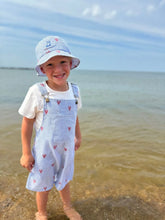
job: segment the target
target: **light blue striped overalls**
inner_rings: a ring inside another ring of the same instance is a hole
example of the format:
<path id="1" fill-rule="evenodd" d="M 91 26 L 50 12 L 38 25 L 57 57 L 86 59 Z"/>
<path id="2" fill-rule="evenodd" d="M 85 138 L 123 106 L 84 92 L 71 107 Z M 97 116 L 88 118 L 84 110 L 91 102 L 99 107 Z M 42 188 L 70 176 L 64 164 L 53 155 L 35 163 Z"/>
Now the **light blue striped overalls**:
<path id="1" fill-rule="evenodd" d="M 54 183 L 57 189 L 58 190 L 62 190 L 69 181 L 72 180 L 74 171 L 74 154 L 75 152 L 74 145 L 75 129 L 77 114 L 78 87 L 74 84 L 72 84 L 72 88 L 75 99 L 71 100 L 64 100 L 50 99 L 44 83 L 38 83 L 39 90 L 44 98 L 44 102 L 43 119 L 40 129 L 36 132 L 36 136 L 34 146 L 32 150 L 33 155 L 35 160 L 35 163 L 33 168 L 29 175 L 26 186 L 29 190 L 41 192 L 50 190 L 53 186 Z"/>

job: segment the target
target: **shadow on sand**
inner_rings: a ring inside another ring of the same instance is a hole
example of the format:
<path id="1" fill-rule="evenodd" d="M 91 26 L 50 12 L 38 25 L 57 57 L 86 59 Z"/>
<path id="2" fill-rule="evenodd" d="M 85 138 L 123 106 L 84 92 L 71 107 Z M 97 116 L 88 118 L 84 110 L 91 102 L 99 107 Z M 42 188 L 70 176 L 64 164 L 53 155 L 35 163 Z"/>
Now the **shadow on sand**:
<path id="1" fill-rule="evenodd" d="M 84 220 L 165 220 L 165 204 L 156 204 L 150 203 L 145 202 L 139 198 L 135 197 L 124 196 L 116 198 L 110 196 L 105 198 L 89 198 L 84 200 L 80 200 L 73 203 L 73 205 L 76 209 L 82 216 Z M 24 193 L 14 194 L 12 196 L 8 194 L 8 195 L 1 194 L 0 203 L 0 220 L 34 220 L 34 214 L 36 211 L 36 207 L 34 197 L 34 195 L 30 195 L 25 190 Z M 55 197 L 51 199 L 48 205 L 49 220 L 67 220 L 67 218 L 63 213 L 61 204 L 59 199 L 55 195 Z"/>
<path id="2" fill-rule="evenodd" d="M 165 220 L 165 206 L 160 208 L 153 204 L 147 203 L 138 198 L 134 197 L 130 197 L 126 196 L 128 197 L 122 197 L 115 199 L 111 197 L 95 199 L 89 199 L 73 203 L 76 210 L 82 215 L 83 219 L 84 220 Z M 56 211 L 50 209 L 51 218 L 50 216 L 49 220 L 67 220 L 67 216 L 66 218 L 63 214 L 58 215 L 52 214 Z"/>

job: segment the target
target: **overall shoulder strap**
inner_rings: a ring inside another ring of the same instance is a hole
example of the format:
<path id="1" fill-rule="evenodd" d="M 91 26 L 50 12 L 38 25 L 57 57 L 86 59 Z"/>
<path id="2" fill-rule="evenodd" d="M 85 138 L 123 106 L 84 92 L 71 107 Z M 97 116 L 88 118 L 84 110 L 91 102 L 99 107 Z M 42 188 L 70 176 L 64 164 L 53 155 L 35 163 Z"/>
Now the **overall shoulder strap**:
<path id="1" fill-rule="evenodd" d="M 72 88 L 75 100 L 75 103 L 77 106 L 78 102 L 79 95 L 78 90 L 78 86 L 76 84 L 72 83 L 71 84 Z"/>
<path id="2" fill-rule="evenodd" d="M 40 91 L 42 96 L 43 96 L 47 103 L 48 101 L 49 103 L 49 94 L 46 88 L 46 86 L 44 82 L 40 82 L 42 83 L 37 83 L 37 85 Z"/>
<path id="3" fill-rule="evenodd" d="M 72 83 L 71 84 L 73 92 L 75 98 L 79 98 L 79 93 L 78 90 L 79 92 L 78 87 L 76 84 Z"/>
<path id="4" fill-rule="evenodd" d="M 44 82 L 40 82 L 42 83 L 37 83 L 37 85 L 40 91 L 42 96 L 44 96 L 49 93 L 47 91 L 46 89 L 46 86 Z"/>

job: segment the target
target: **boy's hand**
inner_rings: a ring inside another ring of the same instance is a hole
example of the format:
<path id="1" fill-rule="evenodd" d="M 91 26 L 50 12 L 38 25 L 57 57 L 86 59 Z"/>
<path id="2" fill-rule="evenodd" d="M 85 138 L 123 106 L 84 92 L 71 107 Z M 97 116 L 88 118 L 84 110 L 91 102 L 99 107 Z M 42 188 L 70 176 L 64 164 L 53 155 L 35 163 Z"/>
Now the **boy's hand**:
<path id="1" fill-rule="evenodd" d="M 33 156 L 31 155 L 22 155 L 21 160 L 20 158 L 20 162 L 21 166 L 25 168 L 29 171 L 31 171 L 34 165 L 35 161 Z"/>
<path id="2" fill-rule="evenodd" d="M 81 139 L 79 139 L 75 138 L 75 151 L 78 150 L 81 144 Z"/>

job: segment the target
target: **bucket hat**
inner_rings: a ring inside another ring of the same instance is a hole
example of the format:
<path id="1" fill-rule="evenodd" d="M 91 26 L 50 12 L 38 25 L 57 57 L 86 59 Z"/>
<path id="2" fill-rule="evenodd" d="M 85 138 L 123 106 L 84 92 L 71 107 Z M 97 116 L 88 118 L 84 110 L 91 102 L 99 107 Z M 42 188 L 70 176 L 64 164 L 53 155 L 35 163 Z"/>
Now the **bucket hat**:
<path id="1" fill-rule="evenodd" d="M 45 74 L 43 74 L 40 68 L 40 65 L 44 63 L 54 56 L 62 56 L 71 57 L 72 59 L 72 64 L 71 69 L 72 69 L 76 68 L 79 64 L 80 62 L 79 58 L 76 57 L 72 55 L 65 41 L 61 38 L 57 36 L 48 36 L 41 40 L 37 45 L 35 49 L 37 59 L 37 63 L 36 67 L 37 75 L 41 76 L 45 76 Z"/>

